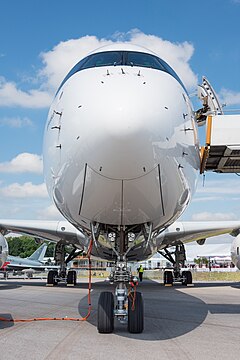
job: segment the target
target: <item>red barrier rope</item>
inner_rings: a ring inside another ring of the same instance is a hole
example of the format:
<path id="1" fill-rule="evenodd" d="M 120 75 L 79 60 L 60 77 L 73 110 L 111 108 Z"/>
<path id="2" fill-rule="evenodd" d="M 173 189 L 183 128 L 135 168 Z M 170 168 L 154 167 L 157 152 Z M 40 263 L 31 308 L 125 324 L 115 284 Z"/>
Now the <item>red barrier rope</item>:
<path id="1" fill-rule="evenodd" d="M 92 308 L 91 303 L 91 288 L 92 290 L 91 283 L 92 279 L 91 272 L 91 254 L 93 242 L 91 238 L 89 245 L 88 251 L 87 254 L 89 265 L 89 269 L 88 288 L 88 312 L 85 317 L 81 318 L 77 318 L 59 317 L 60 318 L 54 317 L 50 318 L 50 317 L 45 318 L 41 318 L 19 319 L 9 319 L 4 317 L 0 317 L 0 321 L 7 322 L 12 322 L 16 323 L 21 322 L 25 322 L 44 321 L 86 321 L 90 315 L 91 313 Z"/>

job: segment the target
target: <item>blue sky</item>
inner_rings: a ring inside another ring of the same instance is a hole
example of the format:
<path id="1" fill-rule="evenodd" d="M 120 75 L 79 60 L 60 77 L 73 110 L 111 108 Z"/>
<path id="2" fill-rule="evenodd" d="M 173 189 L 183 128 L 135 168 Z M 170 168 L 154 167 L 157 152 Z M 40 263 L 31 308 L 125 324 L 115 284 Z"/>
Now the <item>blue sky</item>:
<path id="1" fill-rule="evenodd" d="M 59 218 L 48 197 L 43 183 L 42 166 L 42 138 L 49 105 L 54 92 L 66 73 L 85 53 L 109 41 L 119 40 L 136 42 L 149 48 L 156 52 L 173 66 L 187 86 L 190 93 L 195 91 L 197 83 L 201 81 L 201 76 L 206 75 L 223 101 L 228 103 L 229 107 L 240 108 L 240 49 L 239 36 L 240 0 L 203 0 L 199 1 L 181 0 L 137 0 L 119 2 L 106 0 L 99 1 L 55 0 L 9 0 L 0 2 L 0 131 L 1 135 L 0 148 L 0 218 L 37 219 L 52 219 Z M 200 176 L 198 190 L 191 205 L 181 218 L 185 220 L 233 220 L 240 219 L 240 178 L 235 175 L 225 175 L 207 174 L 204 188 Z"/>

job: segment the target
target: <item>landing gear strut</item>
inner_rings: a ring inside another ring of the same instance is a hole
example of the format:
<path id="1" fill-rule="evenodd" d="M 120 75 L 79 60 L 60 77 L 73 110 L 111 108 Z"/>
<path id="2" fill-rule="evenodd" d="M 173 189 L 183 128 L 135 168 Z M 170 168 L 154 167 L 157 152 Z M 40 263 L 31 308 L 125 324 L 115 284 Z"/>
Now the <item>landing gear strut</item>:
<path id="1" fill-rule="evenodd" d="M 131 272 L 123 261 L 121 261 L 116 263 L 114 269 L 111 274 L 109 280 L 112 284 L 114 281 L 117 285 L 115 291 L 115 308 L 114 305 L 114 295 L 110 292 L 102 292 L 100 295 L 98 305 L 98 331 L 101 333 L 109 333 L 114 331 L 114 317 L 123 324 L 127 324 L 129 333 L 142 333 L 144 326 L 144 316 L 143 301 L 141 293 L 136 291 L 137 282 L 137 278 L 132 276 Z"/>
<path id="2" fill-rule="evenodd" d="M 138 283 L 138 278 L 132 275 L 131 270 L 127 266 L 126 256 L 130 248 L 129 243 L 132 239 L 133 235 L 133 230 L 131 227 L 131 232 L 122 226 L 120 226 L 120 229 L 116 228 L 111 228 L 111 232 L 104 237 L 111 239 L 109 243 L 116 257 L 115 264 L 109 277 L 109 283 L 116 283 L 115 296 L 110 292 L 102 292 L 100 295 L 98 305 L 98 323 L 97 328 L 100 333 L 111 333 L 114 329 L 114 318 L 121 322 L 119 323 L 127 324 L 129 333 L 142 333 L 144 326 L 144 314 L 143 301 L 141 293 L 136 291 L 136 287 Z M 97 240 L 93 232 L 93 239 L 95 244 L 97 244 Z M 95 225 L 96 234 L 100 232 Z M 149 227 L 145 227 L 146 233 Z"/>
<path id="3" fill-rule="evenodd" d="M 58 284 L 59 282 L 63 282 L 67 284 L 67 286 L 75 286 L 76 284 L 77 275 L 75 270 L 68 270 L 67 272 L 67 263 L 77 256 L 77 255 L 82 252 L 74 247 L 72 251 L 68 256 L 66 260 L 65 259 L 66 253 L 65 248 L 65 244 L 60 241 L 56 244 L 54 258 L 56 267 L 57 266 L 59 266 L 59 270 L 50 270 L 48 273 L 47 282 L 47 286 L 54 286 Z"/>
<path id="4" fill-rule="evenodd" d="M 164 272 L 164 285 L 167 286 L 172 286 L 174 282 L 180 282 L 184 285 L 191 285 L 192 283 L 192 275 L 191 271 L 187 270 L 182 271 L 181 268 L 185 267 L 186 254 L 184 244 L 180 243 L 181 244 L 176 245 L 175 250 L 174 252 L 170 252 L 167 248 L 161 251 L 159 251 L 160 254 L 165 257 L 168 261 L 172 263 L 173 267 L 172 269 L 166 269 Z"/>

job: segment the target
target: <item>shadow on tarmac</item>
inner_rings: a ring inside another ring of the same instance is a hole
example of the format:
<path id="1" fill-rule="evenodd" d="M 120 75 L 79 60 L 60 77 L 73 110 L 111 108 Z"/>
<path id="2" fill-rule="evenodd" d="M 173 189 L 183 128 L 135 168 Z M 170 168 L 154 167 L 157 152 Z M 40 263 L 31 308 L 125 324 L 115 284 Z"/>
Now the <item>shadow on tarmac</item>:
<path id="1" fill-rule="evenodd" d="M 8 289 L 8 290 L 12 288 L 13 289 L 24 286 L 35 286 L 42 287 L 46 288 L 46 280 L 42 281 L 42 279 L 38 279 L 34 278 L 30 279 L 17 278 L 19 279 L 14 279 L 14 282 L 12 278 L 11 281 L 7 280 L 0 281 L 0 290 L 4 289 Z M 84 289 L 88 289 L 88 283 L 79 281 L 76 287 L 71 287 L 71 289 L 80 289 L 78 288 Z M 60 282 L 58 285 L 53 287 L 54 288 L 67 288 L 66 284 Z"/>
<path id="2" fill-rule="evenodd" d="M 197 297 L 187 293 L 188 288 L 192 294 L 192 289 L 178 284 L 171 287 L 164 287 L 162 283 L 157 282 L 150 280 L 144 280 L 138 287 L 138 291 L 142 291 L 144 303 L 144 331 L 140 334 L 132 334 L 127 331 L 127 326 L 122 324 L 115 319 L 115 324 L 114 335 L 141 340 L 147 340 L 152 341 L 172 339 L 188 333 L 192 331 L 203 323 L 207 316 L 208 312 L 215 314 L 240 314 L 240 305 L 236 304 L 208 304 Z M 112 291 L 114 294 L 115 286 L 111 285 L 105 281 L 97 281 L 92 284 L 91 298 L 92 308 L 91 316 L 86 320 L 97 329 L 97 308 L 100 292 L 105 291 Z M 22 279 L 14 281 L 6 281 L 0 282 L 0 291 L 4 289 L 16 289 L 25 286 L 38 286 L 46 288 L 46 283 L 37 279 L 26 280 Z M 224 282 L 210 282 L 204 283 L 195 283 L 194 289 L 202 288 L 229 287 L 240 289 L 240 283 Z M 78 305 L 78 311 L 81 317 L 86 316 L 88 305 L 88 297 L 86 294 L 80 301 Z M 80 280 L 77 286 L 69 288 L 75 292 L 83 289 L 87 290 L 89 284 Z M 0 328 L 9 327 L 15 324 L 11 322 L 0 322 Z M 61 283 L 56 287 L 66 290 L 66 294 L 69 289 L 66 285 Z M 11 314 L 0 314 L 3 317 L 11 318 Z"/>
<path id="3" fill-rule="evenodd" d="M 240 305 L 232 304 L 207 304 L 201 299 L 178 290 L 187 288 L 180 285 L 175 285 L 172 287 L 164 287 L 163 284 L 148 280 L 146 280 L 138 286 L 138 291 L 142 292 L 144 303 L 144 331 L 140 334 L 132 334 L 127 331 L 127 327 L 115 319 L 115 325 L 114 334 L 119 336 L 142 340 L 147 340 L 152 341 L 172 339 L 188 333 L 192 331 L 203 323 L 208 313 L 219 314 L 240 314 Z M 97 328 L 97 305 L 99 296 L 101 291 L 112 291 L 114 294 L 114 287 L 104 282 L 93 283 L 93 290 L 91 294 L 93 310 L 92 314 L 87 321 Z M 202 287 L 235 286 L 231 283 L 196 283 L 195 288 Z M 84 317 L 83 309 L 86 309 L 87 298 L 85 296 L 79 303 L 79 314 Z"/>
<path id="4" fill-rule="evenodd" d="M 15 283 L 11 283 L 4 281 L 5 282 L 0 282 L 0 291 L 4 290 L 8 290 L 15 289 L 23 286 L 21 285 L 23 284 Z"/>
<path id="5" fill-rule="evenodd" d="M 0 321 L 0 330 L 6 328 L 12 327 L 14 326 L 14 322 L 10 321 Z M 7 319 L 12 320 L 12 318 L 11 314 L 9 314 L 3 313 L 5 314 L 0 313 L 0 318 L 2 317 Z"/>
<path id="6" fill-rule="evenodd" d="M 231 284 L 231 287 L 237 289 L 239 289 L 240 291 L 240 283 L 238 282 L 239 283 L 235 283 Z"/>

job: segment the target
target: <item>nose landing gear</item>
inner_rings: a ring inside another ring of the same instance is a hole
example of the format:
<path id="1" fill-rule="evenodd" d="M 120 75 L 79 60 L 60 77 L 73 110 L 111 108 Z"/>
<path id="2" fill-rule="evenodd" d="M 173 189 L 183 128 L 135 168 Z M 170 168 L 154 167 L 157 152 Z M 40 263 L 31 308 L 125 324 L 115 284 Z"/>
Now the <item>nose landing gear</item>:
<path id="1" fill-rule="evenodd" d="M 99 333 L 111 333 L 114 329 L 114 318 L 121 322 L 120 323 L 128 325 L 128 331 L 131 333 L 142 333 L 144 326 L 144 316 L 143 301 L 141 293 L 136 291 L 137 282 L 137 278 L 132 276 L 130 270 L 126 267 L 124 262 L 117 262 L 110 276 L 110 283 L 117 282 L 117 286 L 115 292 L 115 308 L 114 305 L 114 295 L 110 292 L 102 292 L 100 295 L 98 305 L 98 324 L 97 326 Z"/>
<path id="2" fill-rule="evenodd" d="M 115 294 L 108 292 L 102 292 L 100 295 L 98 305 L 98 321 L 97 328 L 100 333 L 111 333 L 114 329 L 114 321 L 115 317 L 121 324 L 127 324 L 128 331 L 131 333 L 141 333 L 144 328 L 144 311 L 142 293 L 135 291 L 138 284 L 138 278 L 132 275 L 130 268 L 127 265 L 127 255 L 134 244 L 135 235 L 134 232 L 134 227 L 129 228 L 121 226 L 119 227 L 113 227 L 111 226 L 109 234 L 105 231 L 105 238 L 108 242 L 108 246 L 112 248 L 115 258 L 115 264 L 109 277 L 109 281 L 111 284 L 115 283 L 116 285 Z M 147 246 L 152 227 L 147 225 L 142 227 L 144 231 L 139 231 L 139 226 L 137 226 L 136 234 L 146 240 Z M 97 246 L 97 236 L 93 233 L 94 242 Z M 101 230 L 95 234 L 100 234 Z"/>

